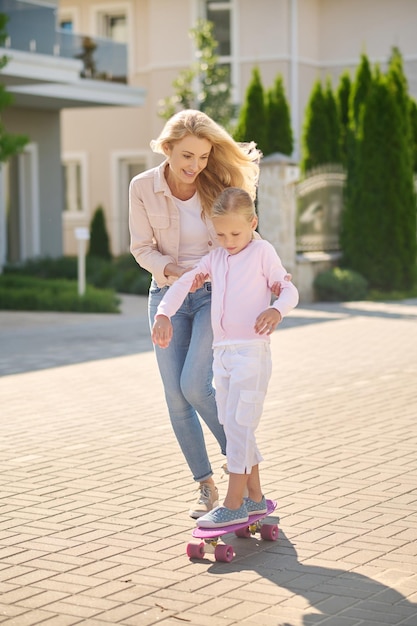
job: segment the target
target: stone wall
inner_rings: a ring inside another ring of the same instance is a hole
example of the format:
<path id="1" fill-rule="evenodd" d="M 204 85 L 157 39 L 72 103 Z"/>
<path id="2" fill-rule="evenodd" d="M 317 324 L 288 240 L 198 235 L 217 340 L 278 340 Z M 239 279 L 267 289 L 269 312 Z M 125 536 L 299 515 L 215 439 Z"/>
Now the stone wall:
<path id="1" fill-rule="evenodd" d="M 261 163 L 261 169 L 258 192 L 259 234 L 274 246 L 288 272 L 292 273 L 293 281 L 300 293 L 300 301 L 305 303 L 314 302 L 314 294 L 313 283 L 317 274 L 330 268 L 337 263 L 339 253 L 313 252 L 297 254 L 296 241 L 296 225 L 297 203 L 296 189 L 300 174 L 298 164 L 285 155 L 275 154 L 264 158 Z"/>

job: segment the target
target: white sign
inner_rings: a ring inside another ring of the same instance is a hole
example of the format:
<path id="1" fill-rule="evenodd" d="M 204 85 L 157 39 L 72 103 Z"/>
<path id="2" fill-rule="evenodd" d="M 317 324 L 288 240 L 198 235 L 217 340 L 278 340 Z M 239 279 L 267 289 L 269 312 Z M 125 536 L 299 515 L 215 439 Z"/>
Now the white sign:
<path id="1" fill-rule="evenodd" d="M 90 239 L 90 235 L 89 230 L 87 227 L 77 227 L 79 228 L 75 228 L 75 236 L 77 240 L 88 240 Z"/>

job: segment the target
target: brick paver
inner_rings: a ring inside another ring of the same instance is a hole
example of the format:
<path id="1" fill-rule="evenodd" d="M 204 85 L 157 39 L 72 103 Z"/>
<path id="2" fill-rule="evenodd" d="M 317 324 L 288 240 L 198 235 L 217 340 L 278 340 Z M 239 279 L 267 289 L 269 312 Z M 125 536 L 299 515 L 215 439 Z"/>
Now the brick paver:
<path id="1" fill-rule="evenodd" d="M 237 553 L 231 564 L 216 563 L 210 553 L 201 561 L 190 561 L 185 552 L 193 524 L 186 512 L 196 493 L 169 425 L 146 323 L 146 298 L 130 297 L 122 316 L 21 313 L 0 313 L 0 624 L 57 626 L 118 624 L 126 626 L 170 625 L 321 626 L 417 626 L 417 301 L 300 306 L 272 336 L 274 370 L 258 438 L 265 460 L 261 468 L 265 494 L 279 500 L 280 538 L 276 543 L 229 537 Z M 208 433 L 207 441 L 220 490 L 224 495 L 226 483 L 219 469 L 224 461 Z"/>

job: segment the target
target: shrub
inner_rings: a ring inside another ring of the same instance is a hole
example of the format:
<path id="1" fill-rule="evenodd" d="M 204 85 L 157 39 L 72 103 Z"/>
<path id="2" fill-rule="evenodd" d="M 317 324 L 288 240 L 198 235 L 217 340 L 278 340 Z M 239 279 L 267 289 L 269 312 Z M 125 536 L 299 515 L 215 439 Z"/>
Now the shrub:
<path id="1" fill-rule="evenodd" d="M 58 258 L 42 257 L 41 258 L 29 259 L 23 263 L 7 265 L 4 269 L 4 274 L 12 274 L 32 276 L 40 278 L 64 278 L 73 280 L 77 278 L 77 257 L 62 257 Z"/>
<path id="2" fill-rule="evenodd" d="M 266 119 L 265 96 L 259 68 L 257 66 L 253 68 L 251 80 L 247 88 L 244 99 L 233 134 L 235 140 L 239 142 L 249 142 L 254 141 L 260 150 L 264 153 L 267 146 L 267 132 Z"/>
<path id="3" fill-rule="evenodd" d="M 316 294 L 316 298 L 321 301 L 352 301 L 365 299 L 367 295 L 368 284 L 365 278 L 356 272 L 348 269 L 342 269 L 337 267 L 327 271 L 323 272 L 317 275 L 313 284 Z"/>
<path id="4" fill-rule="evenodd" d="M 0 310 L 22 310 L 88 312 L 119 313 L 119 300 L 113 290 L 100 290 L 88 285 L 83 296 L 78 295 L 78 282 L 64 279 L 44 279 L 10 274 L 0 276 Z"/>
<path id="5" fill-rule="evenodd" d="M 272 87 L 265 93 L 266 101 L 267 133 L 266 140 L 266 148 L 264 152 L 264 156 L 277 152 L 288 155 L 292 154 L 294 145 L 294 141 L 291 123 L 291 114 L 290 109 L 285 92 L 282 75 L 278 74 Z"/>
<path id="6" fill-rule="evenodd" d="M 86 276 L 87 284 L 100 288 L 109 288 L 121 293 L 128 293 L 142 295 L 147 295 L 151 277 L 149 273 L 138 265 L 131 254 L 127 254 L 108 260 L 94 256 L 87 256 L 86 261 Z M 7 265 L 4 269 L 4 274 L 11 275 L 17 275 L 32 276 L 45 279 L 62 278 L 73 280 L 77 280 L 78 262 L 76 257 L 63 257 L 54 259 L 46 257 L 26 261 L 22 264 L 14 265 Z"/>
<path id="7" fill-rule="evenodd" d="M 90 226 L 90 235 L 89 246 L 87 255 L 90 256 L 102 258 L 109 261 L 112 257 L 110 249 L 109 237 L 107 231 L 104 210 L 100 205 L 95 211 Z"/>
<path id="8" fill-rule="evenodd" d="M 410 99 L 401 56 L 395 48 L 385 75 L 376 67 L 371 77 L 371 85 L 368 77 L 361 89 L 365 96 L 358 108 L 357 127 L 353 138 L 352 151 L 349 157 L 345 207 L 342 215 L 341 244 L 343 255 L 342 264 L 365 276 L 371 288 L 386 292 L 411 290 L 415 281 L 414 270 L 417 255 L 416 198 L 413 179 L 412 126 Z"/>

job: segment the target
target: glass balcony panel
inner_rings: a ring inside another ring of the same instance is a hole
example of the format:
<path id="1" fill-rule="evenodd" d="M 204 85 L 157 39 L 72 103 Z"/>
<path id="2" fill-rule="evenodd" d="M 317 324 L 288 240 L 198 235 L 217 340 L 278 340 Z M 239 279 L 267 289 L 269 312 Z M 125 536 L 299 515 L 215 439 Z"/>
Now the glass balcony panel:
<path id="1" fill-rule="evenodd" d="M 9 19 L 6 26 L 7 37 L 7 46 L 11 49 L 75 59 L 80 59 L 83 63 L 82 76 L 87 78 L 127 83 L 127 48 L 126 44 L 99 37 L 91 37 L 61 29 L 56 29 L 56 8 L 52 6 L 39 5 L 21 0 L 0 0 L 0 12 L 6 14 Z"/>

